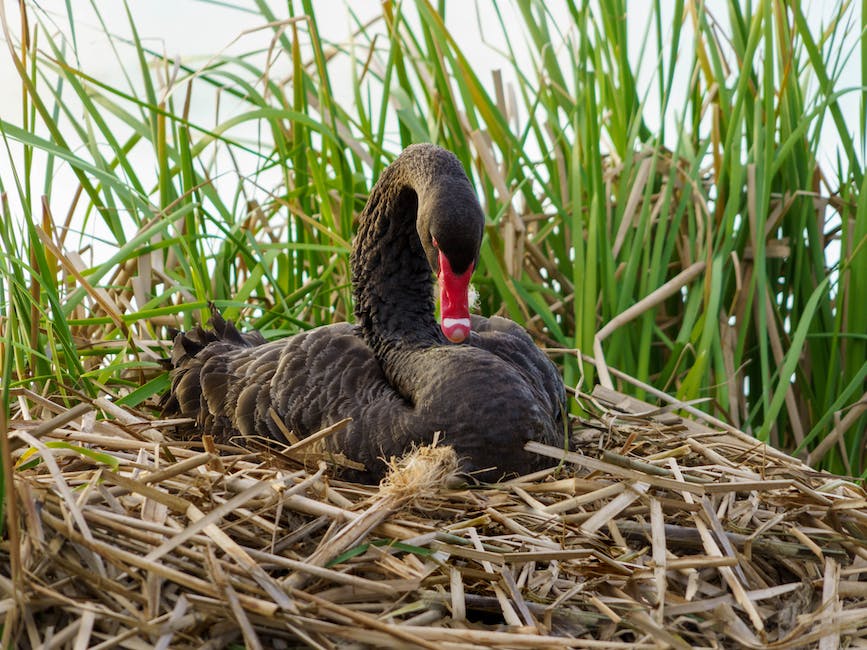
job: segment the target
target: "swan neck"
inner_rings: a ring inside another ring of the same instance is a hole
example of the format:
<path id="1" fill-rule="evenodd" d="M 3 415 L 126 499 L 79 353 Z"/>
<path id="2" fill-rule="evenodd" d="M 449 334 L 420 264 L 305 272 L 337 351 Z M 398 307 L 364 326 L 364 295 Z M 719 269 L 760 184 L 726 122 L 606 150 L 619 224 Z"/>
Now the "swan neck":
<path id="1" fill-rule="evenodd" d="M 385 362 L 389 349 L 437 345 L 443 341 L 435 316 L 432 270 L 421 242 L 417 226 L 419 207 L 430 198 L 434 183 L 417 165 L 402 164 L 387 167 L 374 187 L 360 219 L 352 256 L 355 315 L 363 335 L 381 362 Z"/>

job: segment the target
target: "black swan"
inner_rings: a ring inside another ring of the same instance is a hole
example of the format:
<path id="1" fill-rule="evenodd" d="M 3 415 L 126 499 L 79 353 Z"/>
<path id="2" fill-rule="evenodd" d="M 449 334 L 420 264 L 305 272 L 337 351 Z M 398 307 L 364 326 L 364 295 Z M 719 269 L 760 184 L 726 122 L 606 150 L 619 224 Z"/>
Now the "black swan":
<path id="1" fill-rule="evenodd" d="M 353 479 L 370 483 L 383 477 L 388 457 L 401 455 L 415 444 L 431 443 L 435 433 L 456 451 L 462 472 L 487 481 L 540 468 L 543 459 L 522 449 L 529 439 L 563 446 L 566 390 L 556 368 L 518 324 L 503 318 L 470 317 L 468 307 L 469 278 L 477 264 L 485 217 L 473 188 L 455 155 L 430 143 L 409 146 L 380 176 L 360 217 L 351 258 L 356 324 L 338 323 L 267 343 L 258 332 L 241 333 L 215 311 L 212 330 L 198 329 L 175 336 L 172 358 L 174 376 L 163 412 L 195 418 L 202 430 L 224 440 L 234 436 L 262 436 L 283 441 L 286 428 L 301 438 L 350 416 L 351 424 L 329 437 L 327 446 L 364 465 L 367 471 L 350 473 Z M 434 273 L 440 281 L 442 326 L 436 322 L 432 282 Z"/>

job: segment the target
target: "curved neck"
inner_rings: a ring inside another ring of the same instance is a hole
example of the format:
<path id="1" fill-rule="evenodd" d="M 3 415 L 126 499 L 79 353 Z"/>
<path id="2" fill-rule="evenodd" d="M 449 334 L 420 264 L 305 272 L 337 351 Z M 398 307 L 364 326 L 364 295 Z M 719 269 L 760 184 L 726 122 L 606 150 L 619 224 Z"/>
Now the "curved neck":
<path id="1" fill-rule="evenodd" d="M 444 341 L 435 318 L 432 271 L 417 231 L 418 206 L 426 200 L 431 183 L 426 175 L 418 174 L 418 168 L 397 164 L 386 169 L 372 190 L 367 204 L 360 218 L 351 260 L 356 319 L 364 337 L 382 363 L 388 351 L 396 347 L 433 345 Z"/>
<path id="2" fill-rule="evenodd" d="M 446 254 L 458 273 L 470 268 L 477 258 L 484 227 L 484 217 L 475 192 L 460 162 L 452 153 L 431 144 L 417 144 L 406 148 L 381 174 L 360 217 L 351 259 L 356 319 L 363 337 L 372 350 L 391 384 L 407 399 L 413 400 L 415 371 L 421 355 L 415 353 L 448 344 L 435 318 L 433 275 L 440 253 Z"/>

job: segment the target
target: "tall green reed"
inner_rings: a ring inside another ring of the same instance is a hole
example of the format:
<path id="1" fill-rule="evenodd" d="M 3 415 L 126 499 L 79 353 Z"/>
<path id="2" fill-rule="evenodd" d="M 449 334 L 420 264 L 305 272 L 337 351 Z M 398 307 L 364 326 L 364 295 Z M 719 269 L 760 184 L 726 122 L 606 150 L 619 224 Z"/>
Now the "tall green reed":
<path id="1" fill-rule="evenodd" d="M 196 67 L 149 51 L 137 30 L 133 5 L 123 26 L 102 25 L 128 83 L 105 82 L 76 67 L 75 40 L 58 36 L 36 5 L 27 5 L 31 39 L 14 44 L 24 91 L 24 123 L 0 122 L 5 141 L 22 148 L 9 158 L 16 173 L 0 180 L 22 208 L 2 228 L 6 303 L 15 386 L 32 386 L 61 399 L 108 390 L 136 403 L 165 388 L 155 364 L 166 324 L 190 325 L 214 299 L 228 314 L 276 334 L 352 316 L 347 255 L 355 218 L 376 175 L 404 145 L 426 139 L 453 149 L 473 177 L 490 219 L 476 280 L 482 313 L 502 313 L 524 324 L 545 345 L 593 354 L 595 343 L 608 365 L 668 392 L 781 447 L 809 452 L 811 461 L 838 472 L 862 472 L 867 331 L 864 174 L 865 129 L 851 131 L 842 102 L 862 89 L 845 87 L 841 74 L 854 48 L 846 27 L 865 20 L 843 1 L 820 31 L 796 2 L 729 3 L 723 16 L 687 0 L 648 4 L 648 22 L 637 32 L 623 0 L 553 6 L 538 0 L 497 6 L 482 32 L 502 45 L 503 70 L 491 77 L 477 68 L 452 26 L 451 4 L 384 2 L 378 21 L 355 19 L 356 31 L 349 42 L 327 42 L 319 29 L 325 11 L 308 0 L 290 3 L 285 15 L 256 0 L 263 26 L 249 51 L 219 55 Z M 108 255 L 88 263 L 57 220 L 68 214 L 100 227 Z M 49 180 L 58 170 L 71 170 L 80 189 L 71 197 L 30 187 L 36 163 Z M 569 384 L 609 379 L 573 352 L 558 356 Z M 823 133 L 840 141 L 836 165 L 823 163 Z M 190 108 L 204 94 L 218 108 L 203 116 Z M 75 35 L 72 9 L 64 20 Z"/>

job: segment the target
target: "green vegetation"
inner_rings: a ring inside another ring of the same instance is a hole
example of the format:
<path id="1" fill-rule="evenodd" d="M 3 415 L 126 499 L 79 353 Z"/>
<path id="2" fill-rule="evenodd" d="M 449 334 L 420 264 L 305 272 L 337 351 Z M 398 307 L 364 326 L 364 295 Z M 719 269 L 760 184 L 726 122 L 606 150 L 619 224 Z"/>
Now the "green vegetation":
<path id="1" fill-rule="evenodd" d="M 124 82 L 108 82 L 78 63 L 78 4 L 65 3 L 69 15 L 49 16 L 27 1 L 28 39 L 9 35 L 17 13 L 6 8 L 7 56 L 19 69 L 24 120 L 0 122 L 8 168 L 0 177 L 3 201 L 0 301 L 4 409 L 40 408 L 39 395 L 67 405 L 105 392 L 138 405 L 167 387 L 157 363 L 167 324 L 191 325 L 214 299 L 227 315 L 275 335 L 352 316 L 347 255 L 356 216 L 373 180 L 405 144 L 432 140 L 454 151 L 471 174 L 491 220 L 475 281 L 481 313 L 502 313 L 526 325 L 544 345 L 592 353 L 598 334 L 606 364 L 698 407 L 781 448 L 811 450 L 811 463 L 840 473 L 864 473 L 867 370 L 867 210 L 864 167 L 867 54 L 857 3 L 839 1 L 820 31 L 795 2 L 729 2 L 725 14 L 711 14 L 694 2 L 651 3 L 643 42 L 636 43 L 624 0 L 564 4 L 556 19 L 542 0 L 496 6 L 520 19 L 486 21 L 482 32 L 506 43 L 503 78 L 487 79 L 447 28 L 442 8 L 425 1 L 383 4 L 379 20 L 357 26 L 350 44 L 323 41 L 313 1 L 288 2 L 288 16 L 255 1 L 263 28 L 238 40 L 249 48 L 194 63 L 163 58 L 137 30 L 133 4 L 123 25 L 102 23 L 107 54 Z M 560 356 L 567 382 L 589 392 L 600 373 L 574 353 Z M 860 56 L 863 79 L 847 87 L 840 78 L 846 61 Z M 847 114 L 840 102 L 853 95 L 861 98 L 860 116 Z M 840 142 L 835 159 L 821 153 L 820 136 Z M 234 11 L 218 1 L 201 11 Z M 69 192 L 57 184 L 74 177 Z"/>

